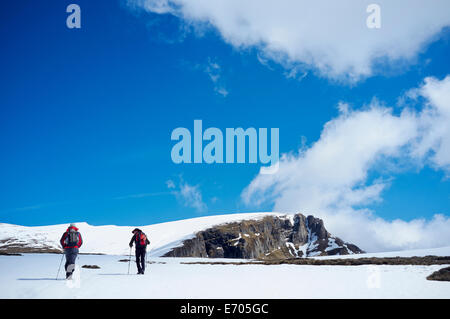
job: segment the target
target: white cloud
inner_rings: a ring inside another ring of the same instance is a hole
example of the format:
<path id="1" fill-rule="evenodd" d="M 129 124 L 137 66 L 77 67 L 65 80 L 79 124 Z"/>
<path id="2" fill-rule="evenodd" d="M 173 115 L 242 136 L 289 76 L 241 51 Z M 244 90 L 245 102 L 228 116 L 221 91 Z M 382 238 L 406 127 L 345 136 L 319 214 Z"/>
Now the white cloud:
<path id="1" fill-rule="evenodd" d="M 179 201 L 182 202 L 185 207 L 189 207 L 193 208 L 199 212 L 203 212 L 207 211 L 207 205 L 203 201 L 201 192 L 198 185 L 194 186 L 189 184 L 185 182 L 181 178 L 179 185 L 175 186 L 174 182 L 170 180 L 166 183 L 169 189 L 174 189 L 172 193 L 176 196 Z"/>
<path id="2" fill-rule="evenodd" d="M 272 175 L 258 174 L 242 193 L 242 198 L 246 204 L 257 205 L 264 203 L 273 203 L 275 211 L 299 211 L 323 217 L 330 231 L 369 250 L 376 250 L 424 247 L 434 244 L 450 242 L 450 219 L 439 215 L 430 221 L 418 220 L 407 222 L 398 220 L 390 222 L 380 219 L 363 207 L 381 199 L 381 193 L 391 182 L 389 177 L 381 177 L 387 175 L 393 175 L 399 168 L 398 162 L 412 165 L 429 163 L 448 172 L 450 160 L 450 132 L 448 125 L 450 118 L 450 76 L 440 81 L 434 78 L 427 78 L 421 87 L 413 91 L 416 99 L 423 99 L 424 106 L 419 112 L 406 107 L 398 115 L 394 114 L 392 108 L 387 107 L 374 100 L 368 107 L 358 110 L 350 110 L 347 104 L 340 102 L 338 106 L 340 112 L 339 116 L 325 124 L 319 140 L 308 148 L 304 147 L 296 153 L 282 154 L 278 172 Z M 378 179 L 372 180 L 368 178 L 370 172 L 379 173 L 380 167 L 383 172 Z"/>
<path id="3" fill-rule="evenodd" d="M 203 202 L 201 193 L 198 186 L 192 186 L 186 183 L 184 183 L 180 185 L 180 189 L 179 194 L 183 200 L 185 206 L 194 208 L 195 209 L 199 212 L 203 212 L 207 210 L 207 205 Z"/>
<path id="4" fill-rule="evenodd" d="M 204 71 L 209 77 L 213 83 L 215 92 L 225 97 L 229 94 L 228 90 L 224 87 L 223 81 L 221 77 L 221 67 L 217 62 L 213 62 L 209 57 L 206 67 L 205 66 Z"/>
<path id="5" fill-rule="evenodd" d="M 207 62 L 197 63 L 185 60 L 181 61 L 181 67 L 187 68 L 193 71 L 198 72 L 202 72 L 206 74 L 211 82 L 212 83 L 214 92 L 224 97 L 228 96 L 229 92 L 226 87 L 225 78 L 223 75 L 223 70 L 221 65 L 217 62 L 215 58 L 208 57 Z"/>
<path id="6" fill-rule="evenodd" d="M 375 68 L 374 63 L 382 61 L 390 65 L 398 66 L 400 62 L 411 63 L 428 44 L 436 39 L 443 28 L 450 25 L 450 2 L 446 0 L 433 0 L 424 4 L 423 0 L 379 0 L 375 2 L 381 6 L 381 29 L 367 29 L 366 21 L 369 14 L 365 11 L 372 0 L 343 0 L 339 1 L 329 0 L 316 1 L 306 0 L 281 0 L 277 1 L 265 0 L 129 0 L 130 6 L 139 7 L 154 13 L 175 15 L 191 26 L 200 26 L 209 25 L 216 29 L 225 41 L 238 49 L 257 48 L 259 52 L 258 56 L 261 61 L 273 60 L 288 68 L 304 69 L 300 74 L 310 69 L 325 77 L 355 81 L 378 72 L 381 68 Z"/>
<path id="7" fill-rule="evenodd" d="M 301 80 L 305 78 L 308 74 L 309 73 L 303 70 L 304 68 L 300 66 L 295 66 L 290 68 L 289 69 L 289 70 L 285 72 L 284 71 L 284 76 L 289 79 L 294 79 Z"/>
<path id="8" fill-rule="evenodd" d="M 416 146 L 415 155 L 421 157 L 426 156 L 428 152 L 433 152 L 429 160 L 435 167 L 443 169 L 449 174 L 450 172 L 450 75 L 441 81 L 434 78 L 426 78 L 423 86 L 416 91 L 416 97 L 421 96 L 426 99 L 426 106 L 422 113 L 420 120 L 421 124 L 420 128 L 422 132 L 423 136 Z"/>
<path id="9" fill-rule="evenodd" d="M 368 110 L 343 113 L 338 117 L 326 123 L 319 140 L 309 148 L 294 154 L 284 154 L 281 159 L 278 173 L 273 175 L 258 175 L 243 193 L 244 198 L 249 203 L 251 197 L 266 198 L 268 194 L 261 194 L 266 192 L 275 197 L 275 209 L 283 211 L 298 207 L 309 210 L 320 210 L 331 207 L 348 207 L 379 200 L 379 195 L 386 185 L 384 181 L 378 180 L 369 185 L 365 185 L 369 169 L 380 160 L 401 155 L 404 146 L 416 136 L 416 121 L 414 115 L 410 112 L 405 110 L 399 117 L 392 114 L 392 109 L 381 106 L 374 101 Z"/>
<path id="10" fill-rule="evenodd" d="M 222 97 L 226 97 L 229 93 L 228 90 L 223 87 L 215 87 L 215 92 L 219 93 L 217 94 L 224 96 Z"/>
<path id="11" fill-rule="evenodd" d="M 175 184 L 172 180 L 168 180 L 167 179 L 166 184 L 169 189 L 173 189 L 175 188 Z"/>
<path id="12" fill-rule="evenodd" d="M 430 248 L 447 246 L 450 241 L 450 217 L 439 214 L 436 214 L 431 220 L 421 219 L 414 219 L 410 221 L 406 221 L 398 219 L 390 221 L 381 218 L 368 211 L 362 210 L 349 209 L 334 212 L 328 211 L 319 212 L 314 215 L 324 219 L 327 229 L 334 234 L 338 234 L 345 240 L 354 243 L 369 252 L 386 251 L 409 249 Z"/>

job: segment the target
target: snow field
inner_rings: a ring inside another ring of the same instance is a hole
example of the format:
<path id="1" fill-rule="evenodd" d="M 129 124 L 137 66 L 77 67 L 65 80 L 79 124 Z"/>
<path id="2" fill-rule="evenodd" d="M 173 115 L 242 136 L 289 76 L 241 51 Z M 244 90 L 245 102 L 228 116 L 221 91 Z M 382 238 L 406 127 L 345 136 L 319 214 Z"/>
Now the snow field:
<path id="1" fill-rule="evenodd" d="M 64 271 L 60 272 L 60 280 L 55 280 L 61 255 L 51 254 L 29 254 L 21 256 L 0 256 L 0 298 L 207 298 L 333 298 L 450 298 L 450 282 L 426 281 L 426 276 L 445 266 L 441 265 L 425 266 L 393 266 L 389 265 L 377 266 L 370 265 L 360 266 L 255 265 L 213 265 L 183 264 L 181 262 L 206 261 L 198 258 L 150 258 L 145 275 L 136 275 L 136 266 L 133 260 L 130 269 L 131 275 L 127 275 L 128 263 L 117 261 L 127 256 L 99 255 L 80 255 L 76 265 L 98 265 L 102 269 L 77 269 L 78 274 L 70 284 L 63 279 Z M 215 261 L 237 261 L 220 259 Z"/>

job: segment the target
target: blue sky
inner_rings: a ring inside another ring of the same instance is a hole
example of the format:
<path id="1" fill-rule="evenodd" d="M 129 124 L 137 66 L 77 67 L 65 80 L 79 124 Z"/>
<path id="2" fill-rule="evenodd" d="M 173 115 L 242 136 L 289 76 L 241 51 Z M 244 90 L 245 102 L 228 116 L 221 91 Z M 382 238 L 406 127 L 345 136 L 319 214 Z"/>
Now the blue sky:
<path id="1" fill-rule="evenodd" d="M 202 119 L 204 127 L 216 127 L 224 130 L 228 127 L 276 127 L 280 129 L 280 153 L 296 152 L 305 137 L 307 148 L 319 140 L 325 123 L 339 116 L 338 102 L 346 101 L 357 111 L 372 102 L 374 97 L 393 108 L 393 114 L 400 114 L 399 98 L 411 89 L 421 86 L 425 78 L 431 76 L 441 80 L 450 72 L 450 37 L 448 29 L 439 33 L 439 37 L 421 48 L 408 63 L 388 67 L 380 64 L 379 70 L 352 83 L 329 77 L 306 67 L 303 76 L 288 77 L 290 67 L 275 59 L 263 59 L 258 46 L 234 46 L 215 25 L 194 30 L 178 15 L 133 9 L 123 1 L 21 1 L 3 1 L 0 5 L 0 149 L 0 222 L 27 225 L 38 225 L 85 221 L 91 224 L 141 225 L 213 214 L 273 210 L 274 202 L 266 202 L 258 205 L 242 203 L 241 193 L 258 174 L 259 164 L 175 165 L 169 154 L 173 145 L 169 135 L 177 127 L 193 128 L 193 119 Z M 386 221 L 398 219 L 408 221 L 419 218 L 431 219 L 434 214 L 450 215 L 450 184 L 444 169 L 425 164 L 387 172 L 378 167 L 368 170 L 367 182 L 382 177 L 391 181 L 382 193 L 382 200 L 361 204 Z M 82 28 L 78 30 L 65 27 L 66 5 L 77 2 L 82 10 Z M 190 195 L 201 194 L 202 210 L 183 195 L 183 189 Z M 210 70 L 216 64 L 217 82 L 212 80 Z M 167 187 L 169 179 L 176 188 Z"/>

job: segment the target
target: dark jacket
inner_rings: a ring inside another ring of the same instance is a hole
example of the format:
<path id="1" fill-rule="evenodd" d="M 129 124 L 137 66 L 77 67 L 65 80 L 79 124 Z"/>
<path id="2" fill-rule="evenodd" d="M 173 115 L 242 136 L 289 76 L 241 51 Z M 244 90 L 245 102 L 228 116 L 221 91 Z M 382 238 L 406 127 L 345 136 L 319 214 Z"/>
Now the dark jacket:
<path id="1" fill-rule="evenodd" d="M 62 236 L 60 240 L 60 242 L 61 246 L 65 249 L 72 248 L 79 248 L 81 247 L 83 243 L 81 234 L 78 232 L 78 228 L 71 226 L 70 226 Z M 77 239 L 77 242 L 75 244 L 69 245 L 69 240 L 68 235 L 69 237 L 69 232 L 74 233 L 72 232 L 76 233 L 78 241 Z"/>
<path id="2" fill-rule="evenodd" d="M 134 242 L 135 245 L 136 243 L 136 248 L 146 247 L 151 242 L 147 239 L 149 238 L 140 230 L 138 230 L 132 237 L 130 241 L 129 246 L 132 247 Z M 141 235 L 144 235 L 144 243 L 143 245 L 142 240 Z"/>

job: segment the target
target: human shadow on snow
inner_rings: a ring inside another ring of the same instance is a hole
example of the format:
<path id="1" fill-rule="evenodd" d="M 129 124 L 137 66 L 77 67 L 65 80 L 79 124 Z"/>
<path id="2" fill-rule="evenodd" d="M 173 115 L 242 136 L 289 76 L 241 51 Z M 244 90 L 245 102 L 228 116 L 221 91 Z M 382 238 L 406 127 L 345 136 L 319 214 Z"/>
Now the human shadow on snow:
<path id="1" fill-rule="evenodd" d="M 17 278 L 17 280 L 24 281 L 49 281 L 62 280 L 66 280 L 63 278 L 56 279 L 54 278 Z"/>

